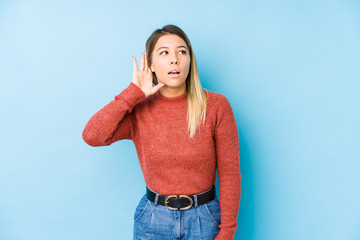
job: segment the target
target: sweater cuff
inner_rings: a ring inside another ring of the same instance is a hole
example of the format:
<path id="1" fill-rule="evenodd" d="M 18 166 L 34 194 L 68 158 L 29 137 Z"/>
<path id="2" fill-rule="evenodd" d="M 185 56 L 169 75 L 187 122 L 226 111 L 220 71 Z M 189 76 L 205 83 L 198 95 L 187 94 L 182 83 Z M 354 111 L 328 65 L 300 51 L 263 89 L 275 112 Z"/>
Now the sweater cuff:
<path id="1" fill-rule="evenodd" d="M 130 82 L 129 86 L 126 88 L 119 94 L 115 96 L 115 99 L 121 99 L 127 102 L 131 109 L 139 102 L 146 98 L 145 95 L 145 94 L 137 85 L 132 82 Z"/>
<path id="2" fill-rule="evenodd" d="M 225 229 L 221 229 L 218 235 L 216 236 L 214 240 L 233 240 L 234 238 L 235 232 L 233 230 Z"/>

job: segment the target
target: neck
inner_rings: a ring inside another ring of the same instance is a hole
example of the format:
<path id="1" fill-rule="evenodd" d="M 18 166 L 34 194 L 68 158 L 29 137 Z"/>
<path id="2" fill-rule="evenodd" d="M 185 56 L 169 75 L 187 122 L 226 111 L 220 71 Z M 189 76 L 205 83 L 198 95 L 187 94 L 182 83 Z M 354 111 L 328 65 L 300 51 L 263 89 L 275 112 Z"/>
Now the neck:
<path id="1" fill-rule="evenodd" d="M 173 88 L 168 86 L 164 86 L 159 89 L 160 94 L 166 97 L 176 97 L 181 95 L 185 93 L 186 91 L 186 86 L 185 84 L 182 86 L 177 88 Z"/>

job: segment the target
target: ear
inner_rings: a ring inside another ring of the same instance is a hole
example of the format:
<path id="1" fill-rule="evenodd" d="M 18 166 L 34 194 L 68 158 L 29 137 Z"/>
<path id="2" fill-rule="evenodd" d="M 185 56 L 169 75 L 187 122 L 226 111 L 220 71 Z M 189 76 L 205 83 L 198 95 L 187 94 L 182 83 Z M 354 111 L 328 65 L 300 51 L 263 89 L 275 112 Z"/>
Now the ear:
<path id="1" fill-rule="evenodd" d="M 153 66 L 151 64 L 150 68 L 152 72 L 155 72 Z"/>

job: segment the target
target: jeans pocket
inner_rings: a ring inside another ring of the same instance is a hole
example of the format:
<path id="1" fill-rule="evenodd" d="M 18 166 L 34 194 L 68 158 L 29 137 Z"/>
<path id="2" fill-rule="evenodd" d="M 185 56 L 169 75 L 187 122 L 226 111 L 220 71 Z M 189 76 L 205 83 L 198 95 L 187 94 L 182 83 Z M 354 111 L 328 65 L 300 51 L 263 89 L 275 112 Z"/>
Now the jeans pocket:
<path id="1" fill-rule="evenodd" d="M 144 214 L 146 210 L 149 206 L 149 204 L 150 200 L 147 199 L 145 195 L 144 195 L 139 202 L 136 208 L 134 215 L 134 222 L 137 222 Z"/>
<path id="2" fill-rule="evenodd" d="M 208 215 L 217 226 L 218 226 L 218 228 L 221 223 L 220 203 L 217 197 L 216 196 L 215 199 L 204 204 L 206 211 Z"/>

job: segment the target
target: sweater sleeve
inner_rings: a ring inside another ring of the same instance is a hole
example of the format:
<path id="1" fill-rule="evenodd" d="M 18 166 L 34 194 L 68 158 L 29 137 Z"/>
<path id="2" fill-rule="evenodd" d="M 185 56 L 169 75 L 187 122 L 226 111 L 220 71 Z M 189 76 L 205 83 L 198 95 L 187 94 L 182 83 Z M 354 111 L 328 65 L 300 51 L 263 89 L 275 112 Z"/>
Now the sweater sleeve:
<path id="1" fill-rule="evenodd" d="M 82 133 L 83 140 L 90 146 L 106 146 L 123 139 L 132 139 L 133 135 L 133 127 L 130 116 L 135 105 L 142 100 L 145 99 L 145 93 L 137 85 L 132 82 L 130 82 L 129 86 L 123 90 L 120 94 L 116 95 L 114 99 L 91 117 L 87 123 Z"/>
<path id="2" fill-rule="evenodd" d="M 219 99 L 220 105 L 217 114 L 217 120 L 215 130 L 215 135 L 216 153 L 219 182 L 221 217 L 220 231 L 215 240 L 233 240 L 235 232 L 237 228 L 237 220 L 240 202 L 241 188 L 240 159 L 238 134 L 238 130 L 235 118 L 229 101 L 221 94 Z"/>

